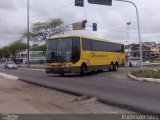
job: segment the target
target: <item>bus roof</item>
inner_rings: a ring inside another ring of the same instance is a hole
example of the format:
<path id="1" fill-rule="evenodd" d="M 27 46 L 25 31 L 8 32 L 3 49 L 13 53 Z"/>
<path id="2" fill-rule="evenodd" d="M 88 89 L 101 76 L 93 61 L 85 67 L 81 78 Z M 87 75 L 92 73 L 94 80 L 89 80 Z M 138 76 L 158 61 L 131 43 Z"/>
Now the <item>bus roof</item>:
<path id="1" fill-rule="evenodd" d="M 92 39 L 100 41 L 104 41 L 113 43 L 122 44 L 124 43 L 119 42 L 115 42 L 113 41 L 100 38 L 94 37 L 89 37 L 77 35 L 60 35 L 58 36 L 53 36 L 48 39 L 52 39 L 60 38 L 73 37 L 79 37 L 88 39 Z"/>

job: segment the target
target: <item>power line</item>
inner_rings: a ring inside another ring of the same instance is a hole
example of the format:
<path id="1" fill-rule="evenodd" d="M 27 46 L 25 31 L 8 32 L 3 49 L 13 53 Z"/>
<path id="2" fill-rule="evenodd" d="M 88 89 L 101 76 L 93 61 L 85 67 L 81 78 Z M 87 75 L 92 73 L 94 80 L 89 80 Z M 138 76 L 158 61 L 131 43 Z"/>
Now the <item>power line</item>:
<path id="1" fill-rule="evenodd" d="M 45 14 L 46 15 L 42 14 L 44 15 L 41 14 L 29 17 L 31 18 L 29 19 L 35 18 L 41 16 L 45 16 L 49 14 L 54 13 L 67 7 L 71 5 L 72 4 L 74 3 L 72 2 L 69 3 L 64 5 L 63 6 L 56 9 L 52 11 Z M 17 26 L 17 27 L 12 28 L 15 30 L 18 26 L 18 29 L 21 25 L 22 26 L 25 28 L 27 28 L 23 26 L 25 22 L 24 20 L 23 22 L 22 22 L 18 25 Z M 31 21 L 30 19 L 30 23 L 35 24 L 31 22 Z M 6 31 L 8 31 L 7 29 Z M 0 20 L 1 20 L 1 19 L 0 18 Z"/>
<path id="2" fill-rule="evenodd" d="M 127 33 L 127 31 L 116 30 L 114 29 L 110 29 L 102 27 L 98 27 L 98 28 L 109 31 L 118 32 Z"/>
<path id="3" fill-rule="evenodd" d="M 50 14 L 54 13 L 67 7 L 71 5 L 72 4 L 74 3 L 72 2 L 69 3 L 64 5 L 63 6 L 56 9 L 50 12 L 48 12 L 44 14 L 35 15 L 30 17 L 31 18 L 33 18 L 41 16 L 46 16 Z"/>
<path id="4" fill-rule="evenodd" d="M 104 30 L 106 30 L 116 32 L 127 33 L 127 31 L 118 30 L 105 28 L 106 27 L 97 27 Z M 140 33 L 145 34 L 160 34 L 160 32 L 143 32 L 143 31 Z M 137 33 L 139 32 L 133 31 L 128 32 L 131 33 Z"/>
<path id="5" fill-rule="evenodd" d="M 160 32 L 142 32 L 140 33 L 147 34 L 160 34 Z"/>

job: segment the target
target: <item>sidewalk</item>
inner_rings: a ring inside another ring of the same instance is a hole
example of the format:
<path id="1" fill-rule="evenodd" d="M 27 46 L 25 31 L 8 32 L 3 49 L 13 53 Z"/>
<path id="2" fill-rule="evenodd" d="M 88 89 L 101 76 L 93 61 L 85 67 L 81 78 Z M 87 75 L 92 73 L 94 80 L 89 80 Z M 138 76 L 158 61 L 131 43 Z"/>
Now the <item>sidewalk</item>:
<path id="1" fill-rule="evenodd" d="M 110 114 L 108 113 L 116 114 L 133 113 L 126 110 L 115 108 L 117 107 L 108 106 L 100 103 L 94 98 L 92 98 L 88 100 L 82 100 L 77 96 L 75 96 L 63 93 L 50 89 L 45 88 L 30 84 L 17 80 L 11 80 L 5 79 L 2 77 L 0 77 L 0 96 L 1 94 L 0 101 L 0 113 L 4 113 L 25 114 Z"/>

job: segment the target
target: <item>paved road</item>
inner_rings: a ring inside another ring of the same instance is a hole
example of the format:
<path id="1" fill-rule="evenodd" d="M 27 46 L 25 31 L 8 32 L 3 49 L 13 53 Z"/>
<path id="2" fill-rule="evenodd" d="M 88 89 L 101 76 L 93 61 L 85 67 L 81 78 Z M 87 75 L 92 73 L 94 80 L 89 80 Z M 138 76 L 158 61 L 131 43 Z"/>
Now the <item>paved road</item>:
<path id="1" fill-rule="evenodd" d="M 116 73 L 112 72 L 108 72 L 89 74 L 86 76 L 82 77 L 74 75 L 70 75 L 63 77 L 58 76 L 60 75 L 50 75 L 44 74 L 46 73 L 42 71 L 28 70 L 21 69 L 17 70 L 7 70 L 1 69 L 0 72 L 6 73 L 17 76 L 21 79 L 27 81 L 39 84 L 54 88 L 60 89 L 80 94 L 93 96 L 97 97 L 104 102 L 109 103 L 107 104 L 117 105 L 121 107 L 125 107 L 128 109 L 133 110 L 138 112 L 151 113 L 160 113 L 160 84 L 158 83 L 140 82 L 127 79 L 124 74 L 131 70 L 129 69 L 131 68 L 125 68 L 118 70 L 120 71 Z"/>

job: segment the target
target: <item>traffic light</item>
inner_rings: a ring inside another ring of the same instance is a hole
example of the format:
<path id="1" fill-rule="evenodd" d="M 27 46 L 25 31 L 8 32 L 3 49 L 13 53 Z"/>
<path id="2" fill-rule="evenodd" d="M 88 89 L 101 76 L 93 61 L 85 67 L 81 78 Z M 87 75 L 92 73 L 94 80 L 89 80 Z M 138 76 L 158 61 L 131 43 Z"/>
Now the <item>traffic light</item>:
<path id="1" fill-rule="evenodd" d="M 93 23 L 93 31 L 97 31 L 97 23 Z"/>
<path id="2" fill-rule="evenodd" d="M 82 26 L 81 27 L 85 29 L 87 21 L 88 20 L 83 20 L 82 22 Z"/>
<path id="3" fill-rule="evenodd" d="M 94 4 L 107 5 L 112 6 L 112 0 L 88 0 L 88 3 Z"/>
<path id="4" fill-rule="evenodd" d="M 75 6 L 84 7 L 84 0 L 75 0 Z"/>
<path id="5" fill-rule="evenodd" d="M 42 51 L 44 52 L 41 54 L 46 55 L 46 51 Z"/>
<path id="6" fill-rule="evenodd" d="M 127 22 L 127 25 L 130 25 L 131 23 L 132 22 Z"/>

